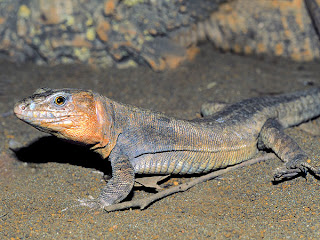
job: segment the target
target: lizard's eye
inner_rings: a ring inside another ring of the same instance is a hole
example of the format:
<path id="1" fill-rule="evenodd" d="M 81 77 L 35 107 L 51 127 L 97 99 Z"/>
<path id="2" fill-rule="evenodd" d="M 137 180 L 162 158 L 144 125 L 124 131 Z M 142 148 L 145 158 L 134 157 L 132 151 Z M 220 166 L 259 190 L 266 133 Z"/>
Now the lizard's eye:
<path id="1" fill-rule="evenodd" d="M 61 96 L 59 96 L 55 98 L 55 104 L 59 105 L 60 106 L 64 104 L 66 100 L 65 97 Z"/>

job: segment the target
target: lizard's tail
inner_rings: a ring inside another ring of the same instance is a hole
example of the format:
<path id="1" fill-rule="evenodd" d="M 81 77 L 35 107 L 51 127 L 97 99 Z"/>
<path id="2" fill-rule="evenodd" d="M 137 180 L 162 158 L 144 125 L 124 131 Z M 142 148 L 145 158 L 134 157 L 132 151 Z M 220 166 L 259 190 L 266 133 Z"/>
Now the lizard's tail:
<path id="1" fill-rule="evenodd" d="M 282 125 L 285 128 L 299 124 L 313 118 L 320 116 L 320 88 L 314 88 L 314 89 L 303 91 L 295 92 L 291 94 L 286 96 L 285 100 L 283 101 L 277 106 L 278 118 Z M 281 98 L 281 94 L 279 97 Z"/>

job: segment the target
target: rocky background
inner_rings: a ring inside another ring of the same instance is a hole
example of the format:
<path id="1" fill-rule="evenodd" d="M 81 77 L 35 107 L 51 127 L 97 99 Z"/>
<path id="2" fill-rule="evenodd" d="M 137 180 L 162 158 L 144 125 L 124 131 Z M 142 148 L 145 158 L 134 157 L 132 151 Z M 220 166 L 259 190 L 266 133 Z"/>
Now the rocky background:
<path id="1" fill-rule="evenodd" d="M 226 0 L 205 0 L 197 1 L 175 0 L 108 0 L 104 1 L 96 0 L 57 0 L 53 1 L 43 0 L 33 0 L 27 1 L 13 0 L 0 1 L 0 51 L 3 56 L 8 57 L 16 62 L 24 62 L 29 59 L 38 64 L 59 64 L 79 62 L 102 66 L 109 66 L 115 64 L 120 67 L 124 67 L 147 63 L 155 69 L 164 69 L 166 65 L 164 59 L 172 57 L 171 65 L 175 65 L 181 58 L 185 58 L 185 50 L 169 40 L 169 35 L 177 29 L 187 28 L 196 22 L 203 20 L 212 12 L 218 8 L 218 4 Z"/>
<path id="2" fill-rule="evenodd" d="M 261 0 L 257 1 L 247 0 L 89 0 L 32 0 L 28 1 L 18 0 L 0 0 L 0 56 L 16 62 L 32 61 L 38 64 L 46 64 L 53 65 L 69 63 L 84 63 L 101 67 L 115 65 L 120 68 L 135 66 L 139 64 L 147 64 L 157 71 L 175 67 L 184 60 L 192 58 L 197 52 L 195 45 L 204 40 L 208 39 L 217 47 L 225 51 L 230 51 L 241 54 L 250 54 L 279 56 L 293 59 L 297 61 L 308 61 L 320 58 L 320 48 L 319 39 L 311 17 L 306 5 L 307 1 L 313 5 L 313 10 L 320 16 L 319 0 Z"/>

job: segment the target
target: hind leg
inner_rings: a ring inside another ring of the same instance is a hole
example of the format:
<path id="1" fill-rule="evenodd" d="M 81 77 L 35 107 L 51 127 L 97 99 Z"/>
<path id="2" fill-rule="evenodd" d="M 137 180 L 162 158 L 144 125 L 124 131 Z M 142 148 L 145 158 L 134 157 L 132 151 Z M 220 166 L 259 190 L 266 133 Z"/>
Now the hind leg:
<path id="1" fill-rule="evenodd" d="M 316 175 L 320 175 L 320 171 L 309 164 L 310 160 L 307 155 L 291 137 L 284 133 L 283 129 L 280 123 L 275 119 L 269 119 L 265 124 L 262 129 L 259 137 L 259 141 L 261 141 L 265 147 L 273 150 L 280 159 L 284 162 L 284 166 L 278 169 L 277 170 L 274 176 L 275 180 L 279 180 L 293 177 L 299 174 L 305 175 L 307 172 L 311 172 Z"/>

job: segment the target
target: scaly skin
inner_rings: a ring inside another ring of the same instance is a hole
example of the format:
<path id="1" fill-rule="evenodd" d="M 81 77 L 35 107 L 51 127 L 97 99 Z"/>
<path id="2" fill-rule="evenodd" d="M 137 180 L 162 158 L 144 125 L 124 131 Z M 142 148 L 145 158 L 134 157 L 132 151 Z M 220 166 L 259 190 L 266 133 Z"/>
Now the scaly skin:
<path id="1" fill-rule="evenodd" d="M 121 201 L 129 194 L 132 189 L 135 179 L 135 174 L 185 174 L 204 173 L 248 160 L 256 155 L 259 150 L 265 148 L 272 149 L 285 164 L 283 168 L 277 170 L 276 179 L 288 178 L 309 171 L 319 175 L 318 170 L 308 164 L 309 158 L 300 148 L 297 143 L 284 133 L 281 129 L 293 126 L 320 115 L 320 89 L 315 89 L 283 95 L 248 99 L 226 107 L 214 114 L 203 118 L 189 121 L 168 117 L 162 114 L 118 103 L 91 91 L 68 89 L 55 90 L 47 89 L 39 89 L 31 96 L 17 103 L 14 110 L 17 117 L 42 131 L 50 133 L 58 137 L 89 145 L 105 159 L 109 157 L 112 168 L 112 177 L 102 191 L 98 199 L 93 202 L 82 202 L 83 205 L 104 207 Z"/>

